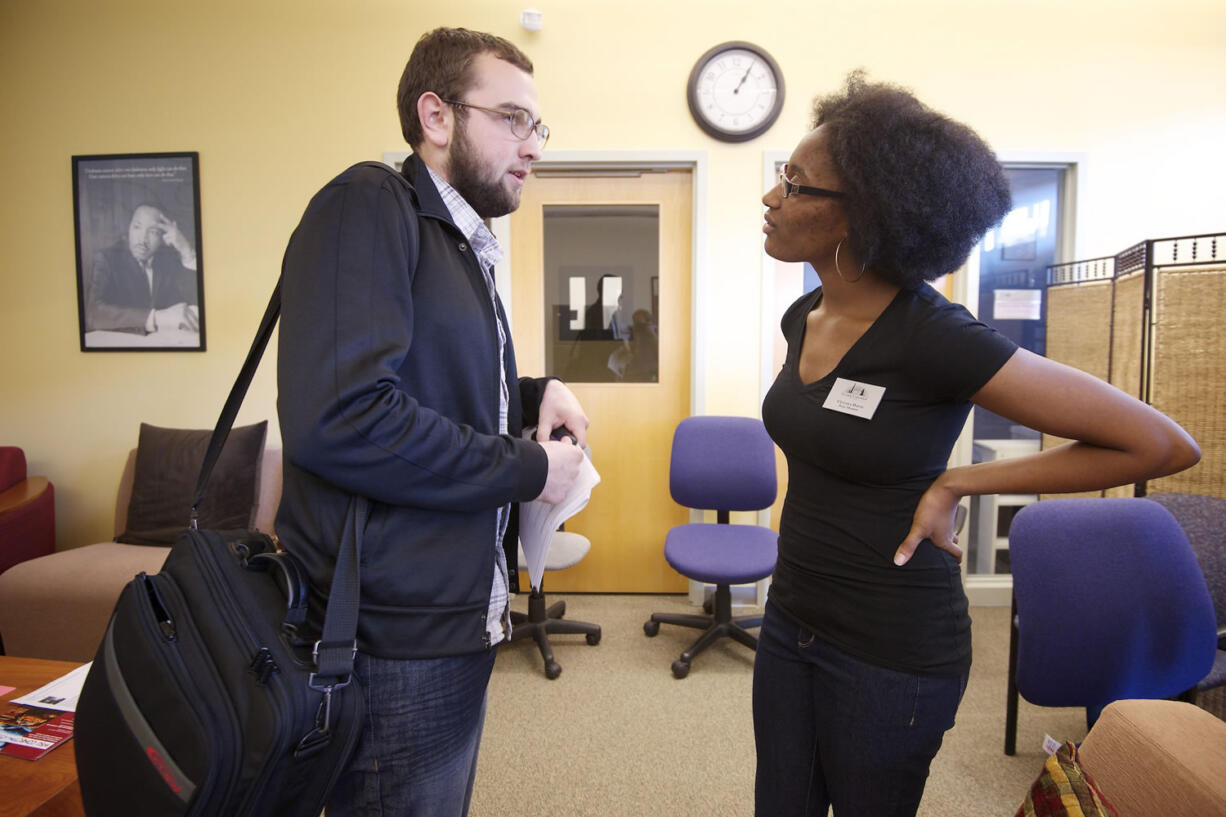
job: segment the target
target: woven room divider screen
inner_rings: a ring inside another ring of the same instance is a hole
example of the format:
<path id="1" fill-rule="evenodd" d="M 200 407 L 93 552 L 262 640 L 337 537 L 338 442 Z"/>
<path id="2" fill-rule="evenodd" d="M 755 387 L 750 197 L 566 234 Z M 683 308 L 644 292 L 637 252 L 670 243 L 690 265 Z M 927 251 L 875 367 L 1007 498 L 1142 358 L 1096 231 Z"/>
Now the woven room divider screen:
<path id="1" fill-rule="evenodd" d="M 1049 287 L 1047 293 L 1046 355 L 1050 358 L 1074 367 L 1111 383 L 1112 329 L 1114 325 L 1114 279 L 1115 257 L 1105 257 L 1049 267 Z M 1056 498 L 1102 496 L 1103 491 L 1062 494 L 1042 494 L 1041 498 Z M 1042 434 L 1041 448 L 1047 449 L 1069 441 L 1052 435 Z"/>
<path id="2" fill-rule="evenodd" d="M 1199 442 L 1203 460 L 1192 469 L 1148 482 L 1148 493 L 1179 492 L 1226 497 L 1226 234 L 1211 236 L 1154 242 L 1151 249 L 1153 289 L 1150 323 L 1151 345 L 1146 400 L 1179 423 Z"/>
<path id="3" fill-rule="evenodd" d="M 1197 441 L 1203 451 L 1200 464 L 1184 472 L 1135 486 L 1126 486 L 1102 492 L 1110 496 L 1165 492 L 1182 492 L 1226 497 L 1226 233 L 1143 241 L 1114 257 L 1050 266 L 1047 310 L 1047 356 L 1086 371 L 1153 405 L 1181 424 Z M 1044 449 L 1061 441 L 1044 436 Z"/>

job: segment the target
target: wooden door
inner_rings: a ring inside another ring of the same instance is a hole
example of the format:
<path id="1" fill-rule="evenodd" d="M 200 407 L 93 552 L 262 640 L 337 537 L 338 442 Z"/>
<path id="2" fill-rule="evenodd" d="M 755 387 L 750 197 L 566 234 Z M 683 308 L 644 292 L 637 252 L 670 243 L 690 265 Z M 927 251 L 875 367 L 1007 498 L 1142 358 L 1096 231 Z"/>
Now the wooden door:
<path id="1" fill-rule="evenodd" d="M 689 512 L 671 500 L 667 485 L 672 432 L 690 410 L 692 173 L 672 170 L 624 177 L 536 174 L 526 184 L 520 208 L 511 216 L 512 318 L 519 371 L 562 376 L 581 401 L 591 421 L 588 440 L 601 479 L 586 508 L 566 523 L 566 529 L 588 536 L 593 548 L 582 562 L 566 570 L 546 574 L 546 591 L 617 592 L 685 592 L 688 582 L 668 566 L 663 557 L 664 537 L 669 527 L 689 521 Z"/>

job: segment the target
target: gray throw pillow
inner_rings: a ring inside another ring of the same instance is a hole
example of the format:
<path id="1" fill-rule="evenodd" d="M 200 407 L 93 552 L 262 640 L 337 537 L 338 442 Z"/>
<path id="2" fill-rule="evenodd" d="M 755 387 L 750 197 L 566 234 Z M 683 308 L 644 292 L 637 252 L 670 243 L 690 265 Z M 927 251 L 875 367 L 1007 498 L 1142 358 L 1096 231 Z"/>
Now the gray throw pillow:
<path id="1" fill-rule="evenodd" d="M 129 503 L 126 530 L 115 539 L 121 543 L 169 546 L 187 526 L 197 481 L 212 431 L 162 428 L 143 423 L 140 427 L 131 499 Z M 213 469 L 204 498 L 198 511 L 198 527 L 202 529 L 247 529 L 253 524 L 260 458 L 264 449 L 268 421 L 232 429 Z"/>

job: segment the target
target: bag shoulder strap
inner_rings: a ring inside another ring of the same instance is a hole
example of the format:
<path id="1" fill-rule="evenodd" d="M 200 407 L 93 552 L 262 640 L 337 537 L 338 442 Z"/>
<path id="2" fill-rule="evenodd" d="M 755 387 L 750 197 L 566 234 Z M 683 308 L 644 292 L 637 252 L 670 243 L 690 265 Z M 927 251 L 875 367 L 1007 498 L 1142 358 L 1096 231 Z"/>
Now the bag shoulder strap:
<path id="1" fill-rule="evenodd" d="M 310 684 L 319 688 L 338 688 L 348 683 L 356 651 L 356 637 L 360 592 L 360 550 L 369 510 L 369 499 L 356 495 L 350 505 L 349 514 L 338 552 L 320 639 L 315 645 L 316 673 L 312 674 Z M 279 276 L 248 354 L 224 405 L 209 442 L 198 479 L 190 517 L 190 526 L 194 531 L 198 526 L 198 508 L 205 495 L 209 479 L 280 315 L 282 278 Z"/>
<path id="2" fill-rule="evenodd" d="M 281 280 L 279 276 L 269 302 L 246 359 L 223 407 L 209 443 L 198 478 L 190 514 L 190 528 L 197 529 L 198 508 L 203 500 L 211 474 L 234 422 L 279 317 L 281 304 Z"/>

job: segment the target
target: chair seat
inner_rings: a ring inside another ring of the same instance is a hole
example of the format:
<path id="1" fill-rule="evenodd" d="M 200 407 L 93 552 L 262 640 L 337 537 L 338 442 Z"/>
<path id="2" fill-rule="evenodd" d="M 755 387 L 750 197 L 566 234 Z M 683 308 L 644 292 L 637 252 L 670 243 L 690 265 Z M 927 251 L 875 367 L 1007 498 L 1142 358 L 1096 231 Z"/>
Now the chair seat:
<path id="1" fill-rule="evenodd" d="M 545 565 L 547 571 L 562 570 L 573 566 L 583 559 L 591 548 L 590 540 L 581 534 L 564 531 L 557 531 L 552 537 L 550 543 Z"/>
<path id="2" fill-rule="evenodd" d="M 774 571 L 777 555 L 777 534 L 771 529 L 755 525 L 699 523 L 691 523 L 672 528 L 666 536 L 665 555 L 667 562 L 676 570 L 690 579 L 713 584 L 746 584 L 764 579 Z"/>
<path id="3" fill-rule="evenodd" d="M 553 534 L 546 558 L 545 571 L 554 571 L 566 569 L 575 565 L 585 557 L 591 546 L 590 540 L 586 536 L 576 533 L 564 531 L 558 531 Z M 521 570 L 527 570 L 527 561 L 521 544 L 518 551 L 519 566 Z"/>

